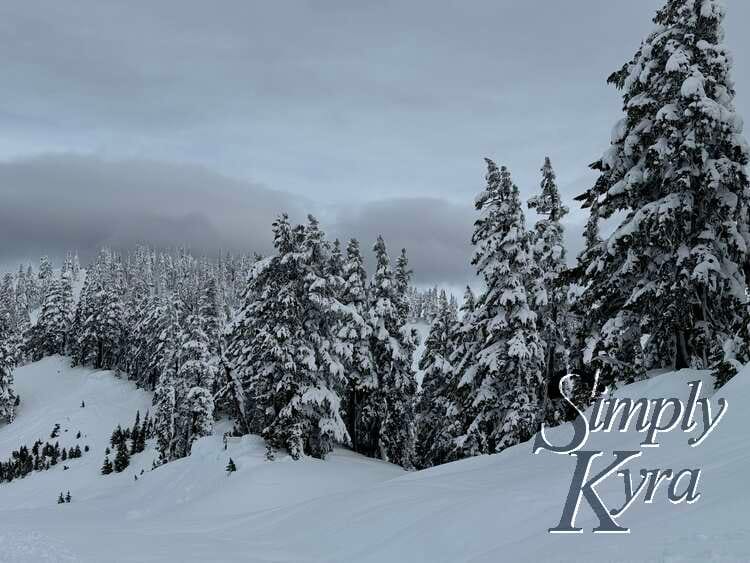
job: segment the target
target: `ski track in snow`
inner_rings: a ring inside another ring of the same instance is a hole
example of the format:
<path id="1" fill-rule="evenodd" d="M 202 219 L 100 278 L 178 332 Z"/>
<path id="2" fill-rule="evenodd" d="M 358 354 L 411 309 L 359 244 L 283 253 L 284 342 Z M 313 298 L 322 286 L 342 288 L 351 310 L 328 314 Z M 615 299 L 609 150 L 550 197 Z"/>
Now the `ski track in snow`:
<path id="1" fill-rule="evenodd" d="M 602 536 L 590 533 L 597 521 L 584 501 L 576 523 L 585 529 L 582 535 L 549 535 L 547 529 L 558 524 L 575 459 L 545 452 L 533 456 L 529 442 L 492 456 L 483 456 L 416 473 L 337 449 L 326 461 L 307 459 L 295 462 L 283 456 L 269 463 L 262 440 L 253 436 L 230 439 L 225 452 L 221 437 L 229 423 L 218 423 L 215 435 L 198 441 L 191 456 L 150 471 L 156 453 L 152 440 L 144 453 L 134 456 L 126 472 L 102 477 L 99 472 L 113 427 L 131 425 L 137 409 L 144 415 L 152 396 L 110 372 L 68 367 L 68 358 L 52 357 L 16 370 L 16 385 L 23 401 L 15 424 L 0 427 L 0 459 L 6 460 L 14 448 L 47 440 L 55 423 L 61 423 L 60 446 L 90 445 L 90 453 L 50 469 L 0 486 L 0 561 L 80 561 L 84 562 L 179 561 L 382 561 L 469 562 L 526 561 L 615 562 L 750 561 L 750 494 L 746 485 L 750 454 L 746 441 L 750 395 L 750 370 L 745 370 L 718 393 L 729 401 L 728 413 L 704 444 L 697 448 L 687 447 L 688 436 L 679 431 L 660 435 L 661 448 L 647 450 L 629 466 L 635 472 L 642 468 L 703 468 L 699 489 L 703 497 L 695 504 L 671 505 L 663 489 L 651 506 L 639 502 L 619 520 L 633 529 L 630 535 Z M 708 374 L 685 370 L 658 376 L 622 389 L 617 395 L 688 398 L 687 381 L 702 378 L 710 391 Z M 603 449 L 602 465 L 610 462 L 613 449 L 637 449 L 643 434 L 592 434 L 586 449 Z M 613 476 L 597 489 L 610 506 L 618 505 L 623 494 L 622 480 Z M 549 440 L 563 443 L 568 426 L 549 431 Z M 239 470 L 228 477 L 223 469 L 231 455 Z M 58 494 L 70 490 L 73 502 L 57 506 Z"/>

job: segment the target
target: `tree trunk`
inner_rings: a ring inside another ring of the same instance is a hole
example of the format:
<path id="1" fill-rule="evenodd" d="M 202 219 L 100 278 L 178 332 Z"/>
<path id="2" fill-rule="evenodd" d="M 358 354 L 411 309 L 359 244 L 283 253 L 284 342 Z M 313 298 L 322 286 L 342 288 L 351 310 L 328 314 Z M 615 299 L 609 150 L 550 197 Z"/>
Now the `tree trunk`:
<path id="1" fill-rule="evenodd" d="M 689 364 L 689 357 L 684 330 L 676 329 L 675 340 L 676 346 L 675 365 L 675 369 L 678 370 L 690 367 Z"/>

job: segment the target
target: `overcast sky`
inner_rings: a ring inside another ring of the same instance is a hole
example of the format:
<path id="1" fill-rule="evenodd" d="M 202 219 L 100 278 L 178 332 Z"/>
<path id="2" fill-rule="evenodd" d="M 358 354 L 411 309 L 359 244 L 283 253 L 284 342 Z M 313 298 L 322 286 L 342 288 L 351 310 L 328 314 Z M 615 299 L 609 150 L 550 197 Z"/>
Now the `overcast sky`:
<path id="1" fill-rule="evenodd" d="M 381 231 L 394 252 L 406 245 L 419 283 L 461 284 L 471 275 L 468 265 L 473 196 L 482 188 L 485 155 L 509 166 L 525 198 L 536 192 L 543 156 L 550 154 L 566 199 L 587 188 L 593 176 L 586 167 L 607 147 L 612 126 L 620 116 L 621 99 L 605 78 L 630 58 L 652 26 L 651 19 L 661 0 L 623 0 L 359 1 L 258 2 L 245 0 L 45 1 L 8 0 L 0 5 L 0 265 L 76 247 L 85 255 L 99 245 L 145 241 L 160 245 L 186 242 L 199 249 L 268 250 L 272 215 L 287 209 L 297 219 L 312 210 L 336 237 L 360 236 L 367 247 Z M 727 43 L 734 53 L 738 110 L 750 116 L 750 39 L 743 29 L 750 20 L 750 1 L 728 0 Z M 567 236 L 573 253 L 580 248 L 580 212 L 572 212 Z"/>

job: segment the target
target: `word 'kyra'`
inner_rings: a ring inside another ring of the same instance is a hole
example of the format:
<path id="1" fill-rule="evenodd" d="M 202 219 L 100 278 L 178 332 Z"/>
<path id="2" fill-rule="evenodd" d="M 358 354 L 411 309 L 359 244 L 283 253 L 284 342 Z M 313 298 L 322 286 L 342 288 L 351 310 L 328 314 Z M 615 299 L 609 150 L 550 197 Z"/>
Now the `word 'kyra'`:
<path id="1" fill-rule="evenodd" d="M 576 456 L 577 462 L 560 523 L 549 533 L 581 533 L 583 529 L 575 527 L 575 519 L 580 506 L 581 497 L 585 498 L 599 520 L 599 526 L 593 529 L 594 533 L 629 533 L 629 528 L 618 525 L 615 519 L 623 515 L 643 493 L 644 503 L 652 503 L 659 486 L 666 481 L 668 500 L 674 504 L 695 502 L 701 497 L 697 490 L 701 469 L 687 469 L 677 472 L 670 469 L 644 469 L 640 471 L 641 481 L 635 488 L 630 469 L 623 469 L 625 464 L 642 455 L 643 451 L 614 451 L 614 462 L 589 479 L 592 461 L 604 453 L 596 450 L 582 451 L 591 432 L 626 432 L 632 429 L 645 434 L 640 448 L 659 447 L 658 435 L 679 428 L 682 432 L 697 434 L 687 440 L 689 447 L 700 446 L 716 427 L 726 413 L 728 402 L 722 398 L 718 400 L 718 412 L 714 413 L 708 398 L 701 398 L 702 381 L 689 382 L 690 393 L 687 404 L 676 398 L 638 399 L 599 398 L 594 404 L 588 420 L 562 389 L 564 381 L 575 376 L 570 374 L 560 382 L 562 397 L 580 414 L 572 423 L 574 434 L 569 444 L 556 446 L 549 443 L 542 428 L 535 438 L 533 451 L 535 455 L 543 450 Z M 609 510 L 595 490 L 596 486 L 615 473 L 624 479 L 624 502 L 619 509 Z"/>

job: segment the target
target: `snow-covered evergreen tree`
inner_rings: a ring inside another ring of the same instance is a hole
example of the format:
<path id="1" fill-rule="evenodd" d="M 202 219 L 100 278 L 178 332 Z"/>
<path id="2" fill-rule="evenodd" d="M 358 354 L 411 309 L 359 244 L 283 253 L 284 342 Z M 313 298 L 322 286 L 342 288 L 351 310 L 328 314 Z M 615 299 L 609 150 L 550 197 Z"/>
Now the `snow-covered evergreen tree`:
<path id="1" fill-rule="evenodd" d="M 363 405 L 362 416 L 364 424 L 371 429 L 368 437 L 363 436 L 362 446 L 365 450 L 370 449 L 370 454 L 407 468 L 414 467 L 414 404 L 416 392 L 416 382 L 412 367 L 412 359 L 417 343 L 416 332 L 406 326 L 403 312 L 400 308 L 408 282 L 408 273 L 406 286 L 395 277 L 383 238 L 378 236 L 374 249 L 376 260 L 376 270 L 370 289 L 370 300 L 369 317 L 372 329 L 371 350 L 374 370 L 378 386 L 377 392 L 371 394 Z"/>
<path id="2" fill-rule="evenodd" d="M 277 387 L 276 400 L 280 407 L 276 418 L 263 433 L 273 447 L 284 446 L 294 458 L 304 453 L 321 458 L 331 451 L 334 444 L 348 442 L 349 438 L 340 411 L 340 399 L 337 391 L 343 380 L 343 369 L 332 354 L 331 330 L 335 325 L 334 321 L 338 304 L 332 294 L 324 273 L 327 258 L 324 237 L 316 219 L 311 216 L 305 229 L 296 229 L 301 235 L 301 245 L 280 257 L 290 276 L 284 288 L 287 299 L 297 297 L 290 303 L 292 313 L 297 309 L 301 315 L 301 325 L 287 324 L 293 337 L 294 370 L 284 376 Z"/>
<path id="3" fill-rule="evenodd" d="M 453 449 L 453 434 L 451 429 L 455 407 L 455 373 L 451 365 L 455 340 L 452 332 L 456 324 L 457 320 L 451 309 L 445 292 L 441 290 L 437 315 L 431 326 L 419 364 L 419 369 L 423 372 L 422 386 L 417 407 L 416 441 L 417 462 L 420 467 L 428 467 L 442 463 L 447 459 Z"/>
<path id="4" fill-rule="evenodd" d="M 16 396 L 13 385 L 14 384 L 13 371 L 15 364 L 14 356 L 10 346 L 10 338 L 7 337 L 4 327 L 0 324 L 0 419 L 8 423 L 12 423 L 15 417 Z"/>
<path id="5" fill-rule="evenodd" d="M 69 328 L 71 303 L 66 294 L 66 288 L 63 281 L 53 278 L 46 283 L 47 290 L 39 317 L 33 330 L 29 344 L 29 354 L 34 361 L 38 360 L 45 356 L 57 354 L 66 354 L 66 342 Z"/>
<path id="6" fill-rule="evenodd" d="M 568 362 L 567 357 L 568 344 L 567 285 L 560 276 L 566 269 L 566 257 L 561 220 L 568 212 L 568 208 L 562 204 L 554 171 L 548 156 L 542 168 L 541 194 L 534 197 L 528 203 L 529 209 L 534 209 L 540 217 L 536 223 L 533 234 L 533 249 L 534 259 L 539 275 L 536 281 L 542 290 L 535 292 L 533 306 L 537 316 L 539 333 L 544 344 L 545 378 L 553 387 L 557 385 L 559 378 L 567 373 Z M 555 389 L 551 389 L 546 405 L 547 417 L 552 421 L 560 421 L 564 416 L 564 405 L 556 394 Z"/>
<path id="7" fill-rule="evenodd" d="M 363 448 L 359 437 L 369 433 L 368 422 L 362 418 L 363 405 L 368 403 L 368 398 L 377 388 L 377 382 L 373 369 L 370 349 L 371 327 L 368 316 L 367 276 L 358 240 L 352 238 L 347 245 L 346 258 L 342 270 L 343 285 L 340 294 L 341 303 L 344 307 L 337 336 L 338 354 L 343 364 L 346 377 L 346 388 L 344 398 L 344 409 L 346 413 L 346 422 L 353 449 L 361 453 L 367 453 Z"/>
<path id="8" fill-rule="evenodd" d="M 625 215 L 613 233 L 582 258 L 584 273 L 582 303 L 588 307 L 592 325 L 588 339 L 589 357 L 600 366 L 606 381 L 630 381 L 645 368 L 710 366 L 722 357 L 722 344 L 736 331 L 746 298 L 748 251 L 748 146 L 742 135 L 742 121 L 734 109 L 734 87 L 730 76 L 731 56 L 723 43 L 725 10 L 717 0 L 668 0 L 655 16 L 656 27 L 630 61 L 608 79 L 623 93 L 625 115 L 613 129 L 611 148 L 592 167 L 600 172 L 595 186 L 579 197 L 598 219 Z"/>
<path id="9" fill-rule="evenodd" d="M 82 293 L 74 317 L 71 348 L 73 365 L 91 365 L 98 369 L 116 369 L 127 365 L 126 355 L 128 335 L 123 300 L 125 289 L 125 281 L 119 260 L 114 257 L 111 251 L 104 249 L 100 255 L 94 268 L 87 275 Z"/>
<path id="10" fill-rule="evenodd" d="M 53 276 L 53 269 L 50 261 L 47 256 L 43 256 L 40 258 L 38 278 L 37 293 L 41 301 L 48 293 L 48 285 L 52 282 Z"/>
<path id="11" fill-rule="evenodd" d="M 173 457 L 183 457 L 189 455 L 193 440 L 210 433 L 213 421 L 213 398 L 211 392 L 215 376 L 215 368 L 211 365 L 207 337 L 203 331 L 201 319 L 194 315 L 186 319 L 187 329 L 182 333 L 179 351 L 179 366 L 175 378 L 168 382 L 175 391 L 175 412 L 174 416 L 175 442 L 173 449 Z"/>
<path id="12" fill-rule="evenodd" d="M 485 283 L 486 289 L 477 302 L 473 316 L 476 343 L 475 364 L 465 369 L 458 385 L 465 397 L 461 407 L 464 424 L 463 433 L 456 439 L 459 457 L 499 451 L 529 438 L 535 431 L 539 420 L 544 380 L 544 353 L 536 326 L 536 316 L 530 307 L 527 283 L 533 260 L 530 238 L 526 230 L 518 191 L 506 167 L 499 168 L 488 158 L 487 187 L 476 198 L 476 207 L 480 212 L 472 240 L 476 250 L 472 261 Z"/>
<path id="13" fill-rule="evenodd" d="M 175 428 L 176 407 L 175 390 L 169 379 L 165 377 L 159 384 L 154 395 L 154 432 L 156 437 L 160 463 L 166 463 L 174 458 Z"/>
<path id="14" fill-rule="evenodd" d="M 192 447 L 192 443 L 198 438 L 210 435 L 213 429 L 214 415 L 214 406 L 213 397 L 209 390 L 203 387 L 196 386 L 189 390 L 186 401 L 189 414 L 189 447 Z"/>
<path id="15" fill-rule="evenodd" d="M 342 386 L 343 370 L 334 353 L 333 333 L 341 306 L 332 294 L 332 290 L 326 278 L 326 266 L 329 259 L 327 245 L 315 219 L 311 216 L 307 226 L 292 227 L 285 215 L 274 222 L 274 243 L 277 254 L 256 264 L 250 277 L 246 303 L 238 328 L 232 338 L 228 355 L 234 368 L 249 378 L 243 382 L 246 395 L 254 397 L 251 427 L 262 434 L 271 447 L 286 449 L 294 459 L 304 454 L 322 458 L 331 450 L 334 444 L 348 442 L 348 435 L 340 411 L 339 390 Z"/>

